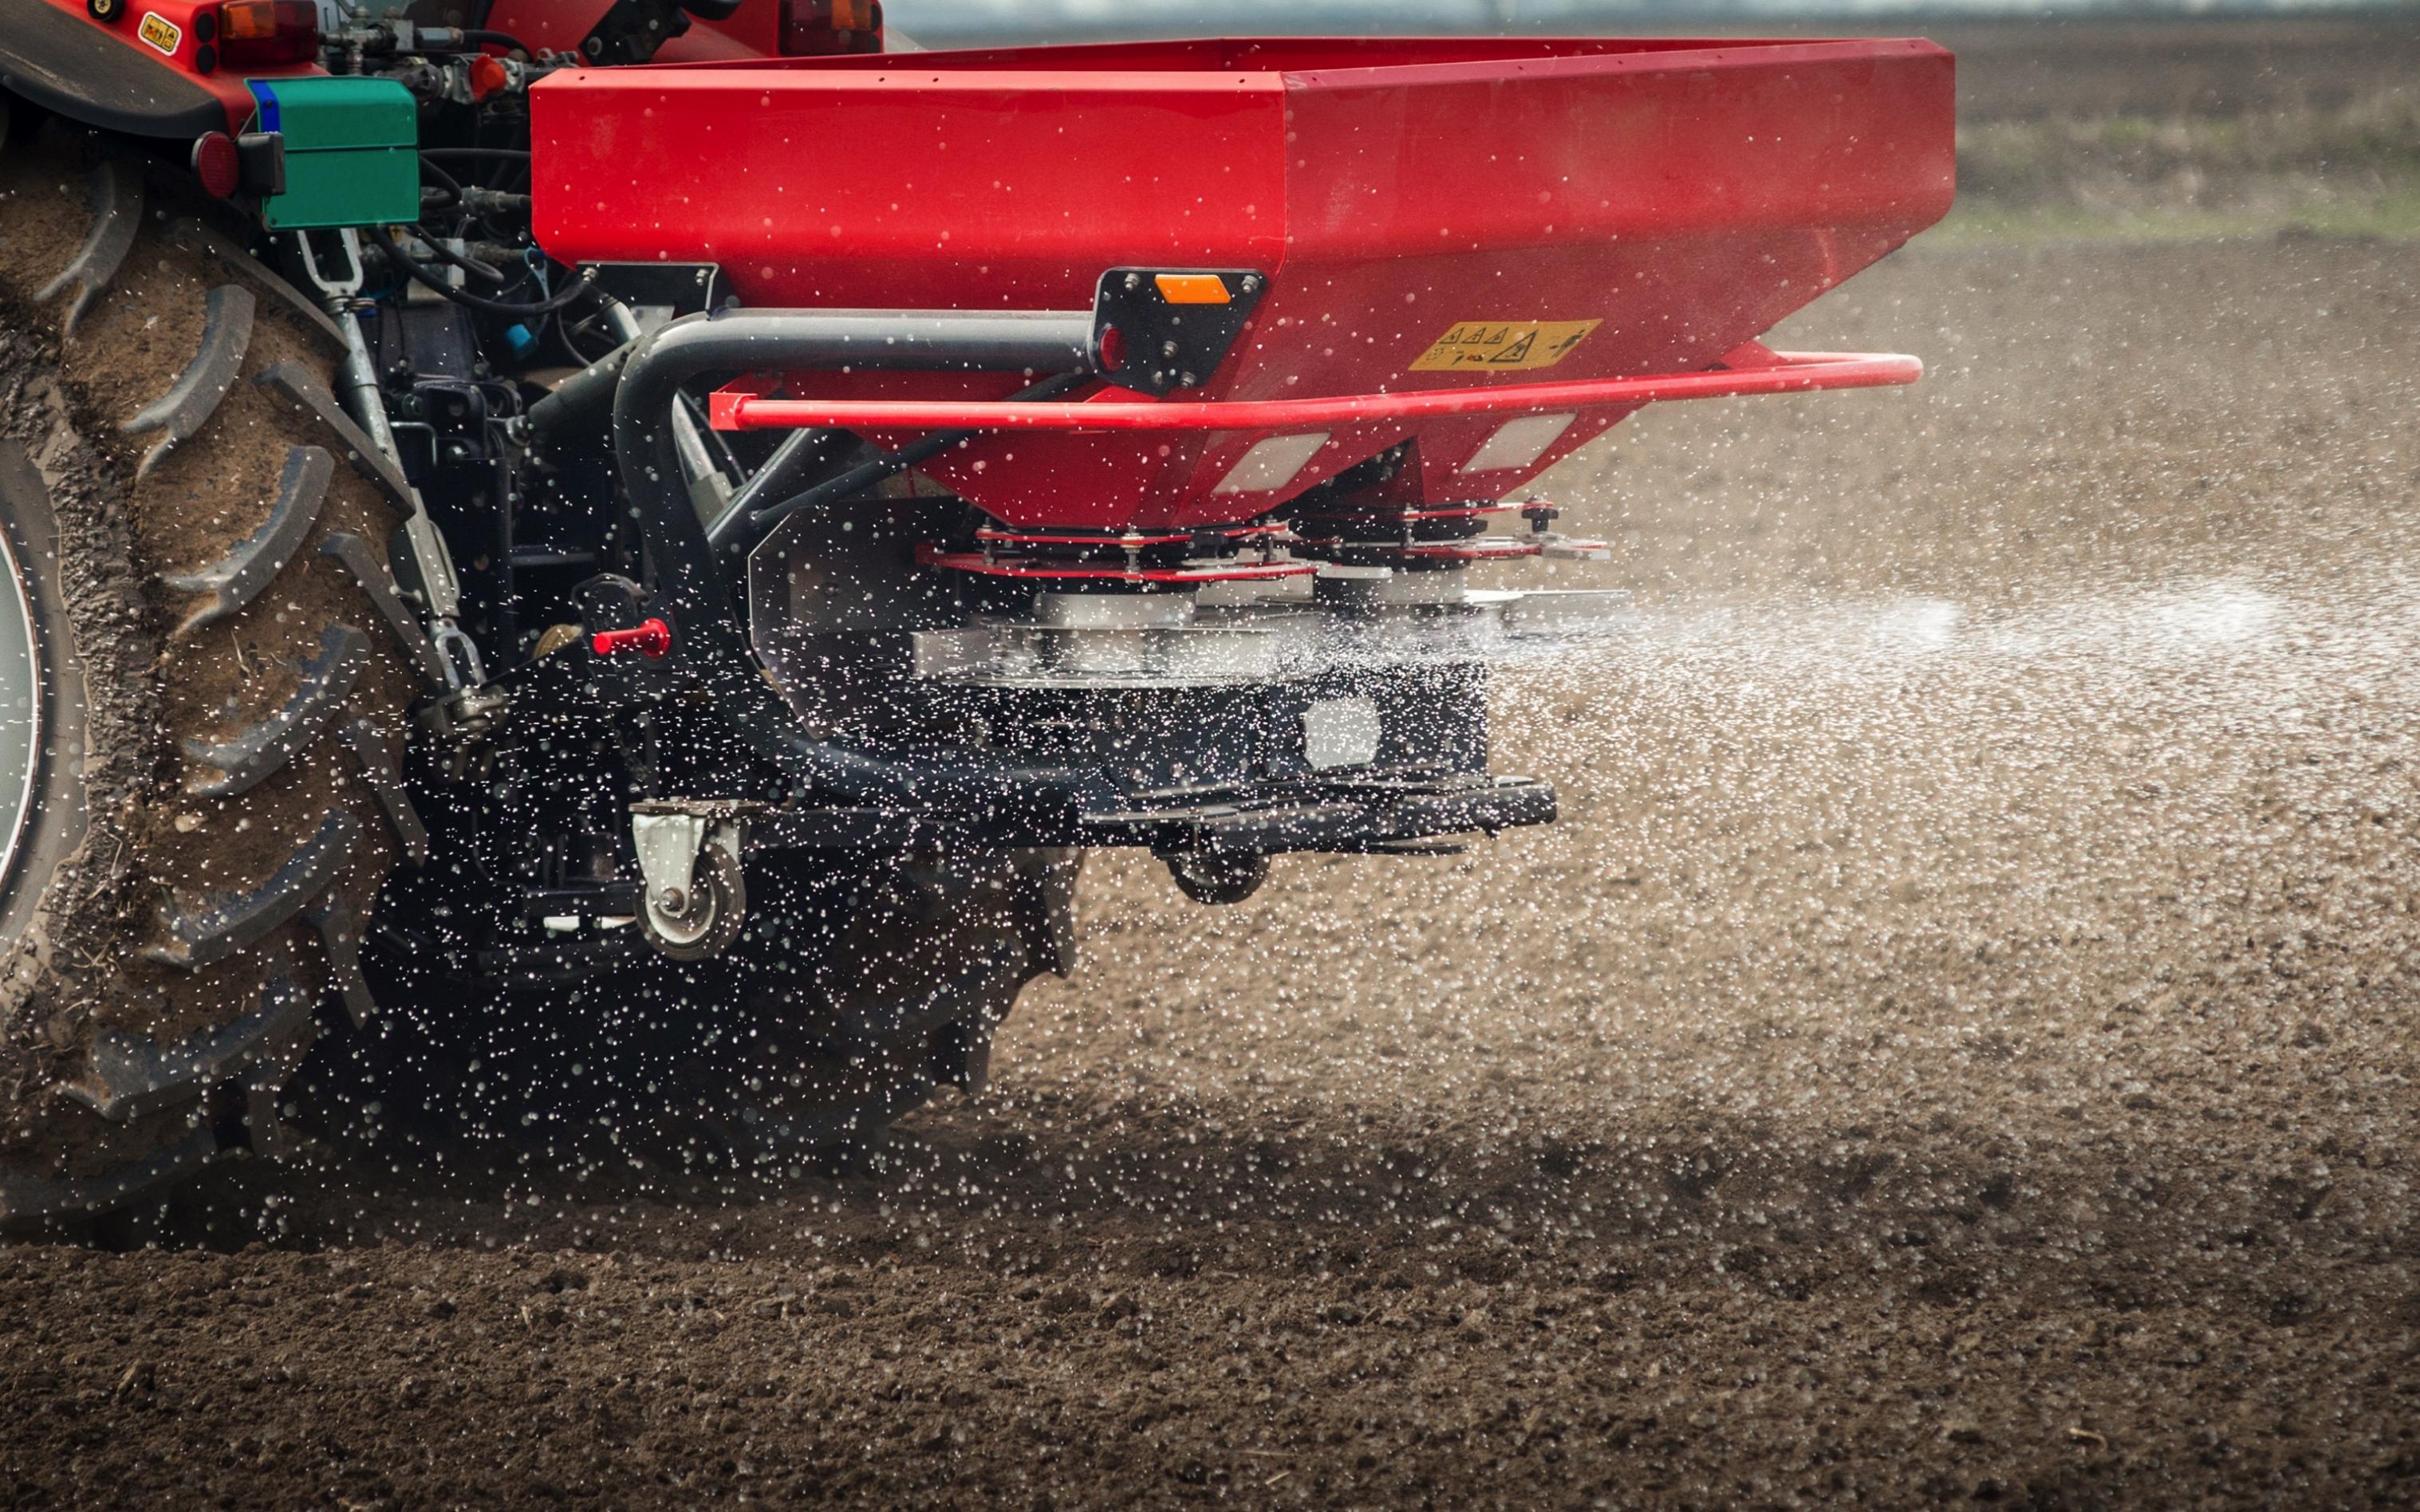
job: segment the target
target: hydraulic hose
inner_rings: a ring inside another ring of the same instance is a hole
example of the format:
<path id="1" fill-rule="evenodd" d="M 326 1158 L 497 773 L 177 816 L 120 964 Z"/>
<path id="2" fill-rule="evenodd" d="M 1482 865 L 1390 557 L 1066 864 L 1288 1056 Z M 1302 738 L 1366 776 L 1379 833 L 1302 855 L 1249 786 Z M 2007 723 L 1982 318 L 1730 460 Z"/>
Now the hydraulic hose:
<path id="1" fill-rule="evenodd" d="M 564 288 L 547 299 L 526 303 L 493 300 L 455 289 L 428 272 L 407 255 L 383 227 L 374 225 L 364 228 L 367 237 L 398 270 L 453 303 L 482 313 L 518 318 L 550 314 L 594 291 L 586 278 L 574 276 Z"/>
<path id="2" fill-rule="evenodd" d="M 559 383 L 552 392 L 530 406 L 526 413 L 534 449 L 545 454 L 592 436 L 610 414 L 624 366 L 638 342 L 629 340 Z"/>
<path id="3" fill-rule="evenodd" d="M 533 59 L 539 55 L 536 51 L 509 33 L 490 28 L 464 29 L 459 35 L 463 41 L 473 46 L 492 45 L 513 52 L 519 52 Z"/>

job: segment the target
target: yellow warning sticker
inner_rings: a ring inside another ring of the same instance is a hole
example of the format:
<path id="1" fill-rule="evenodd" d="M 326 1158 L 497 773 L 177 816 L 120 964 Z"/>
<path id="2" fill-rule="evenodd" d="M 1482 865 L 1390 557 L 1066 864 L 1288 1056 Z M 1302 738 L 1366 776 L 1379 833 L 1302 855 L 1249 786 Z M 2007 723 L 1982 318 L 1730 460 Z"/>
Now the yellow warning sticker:
<path id="1" fill-rule="evenodd" d="M 1566 358 L 1602 321 L 1593 319 L 1581 321 L 1466 321 L 1454 324 L 1411 364 L 1411 371 L 1447 371 L 1475 369 L 1508 371 L 1550 367 Z"/>
<path id="2" fill-rule="evenodd" d="M 155 12 L 146 12 L 138 27 L 138 34 L 142 40 L 165 54 L 173 55 L 181 40 L 181 28 Z"/>

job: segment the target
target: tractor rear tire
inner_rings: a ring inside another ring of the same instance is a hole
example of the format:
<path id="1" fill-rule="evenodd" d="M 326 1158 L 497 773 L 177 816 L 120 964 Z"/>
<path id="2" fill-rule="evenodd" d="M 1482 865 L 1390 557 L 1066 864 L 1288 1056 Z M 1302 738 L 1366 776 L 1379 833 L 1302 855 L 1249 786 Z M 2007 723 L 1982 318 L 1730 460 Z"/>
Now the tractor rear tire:
<path id="1" fill-rule="evenodd" d="M 337 998 L 358 1014 L 369 1008 L 358 967 L 359 921 L 416 821 L 382 762 L 416 685 L 361 575 L 384 558 L 334 548 L 389 540 L 396 517 L 327 418 L 291 397 L 294 374 L 323 384 L 342 354 L 336 329 L 227 239 L 181 213 L 176 184 L 55 123 L 29 141 L 22 111 L 0 158 L 0 1229 L 70 1226 L 161 1191 L 232 1148 L 272 1153 L 284 1131 L 280 1092 Z"/>

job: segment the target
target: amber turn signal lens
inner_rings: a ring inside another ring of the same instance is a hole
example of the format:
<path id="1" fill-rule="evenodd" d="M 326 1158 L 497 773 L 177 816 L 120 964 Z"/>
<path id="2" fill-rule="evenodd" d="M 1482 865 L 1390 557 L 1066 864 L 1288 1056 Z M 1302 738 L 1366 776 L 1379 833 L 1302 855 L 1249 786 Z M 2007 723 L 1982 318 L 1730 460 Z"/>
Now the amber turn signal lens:
<path id="1" fill-rule="evenodd" d="M 1155 284 L 1163 299 L 1171 304 L 1225 304 L 1231 302 L 1231 296 L 1223 281 L 1217 274 L 1200 273 L 1159 273 L 1155 276 Z"/>
<path id="2" fill-rule="evenodd" d="M 306 62 L 314 59 L 319 45 L 318 9 L 311 0 L 227 0 L 219 9 L 220 52 L 225 64 L 256 67 Z"/>

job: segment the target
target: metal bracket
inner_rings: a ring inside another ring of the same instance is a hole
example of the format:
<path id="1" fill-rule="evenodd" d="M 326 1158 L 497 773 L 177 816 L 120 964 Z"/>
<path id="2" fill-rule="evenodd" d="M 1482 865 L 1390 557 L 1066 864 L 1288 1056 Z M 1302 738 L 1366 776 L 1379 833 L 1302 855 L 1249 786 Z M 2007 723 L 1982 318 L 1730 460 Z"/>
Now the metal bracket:
<path id="1" fill-rule="evenodd" d="M 444 696 L 431 699 L 422 705 L 418 717 L 441 748 L 439 765 L 448 778 L 458 781 L 488 772 L 493 755 L 489 744 L 508 712 L 509 699 L 502 687 L 458 687 Z"/>
<path id="2" fill-rule="evenodd" d="M 731 294 L 720 263 L 662 263 L 606 262 L 589 265 L 595 275 L 595 286 L 602 293 L 636 310 L 639 329 L 650 329 L 683 315 L 715 309 Z M 626 341 L 640 332 L 637 329 L 620 332 Z"/>
<path id="3" fill-rule="evenodd" d="M 340 374 L 343 403 L 401 476 L 401 460 L 376 375 L 377 370 L 359 320 L 364 272 L 356 230 L 345 226 L 334 231 L 334 250 L 342 258 L 333 269 L 324 266 L 310 231 L 294 232 L 299 262 L 346 341 L 347 352 Z M 486 680 L 475 649 L 456 625 L 460 600 L 459 579 L 447 545 L 414 487 L 403 530 L 417 593 L 428 620 L 429 636 L 456 687 L 477 687 Z"/>
<path id="4" fill-rule="evenodd" d="M 349 226 L 336 231 L 334 249 L 343 259 L 333 273 L 320 260 L 320 251 L 308 229 L 292 232 L 303 273 L 319 291 L 324 302 L 357 300 L 365 276 L 360 255 L 358 234 Z"/>
<path id="5" fill-rule="evenodd" d="M 451 619 L 442 619 L 429 630 L 429 640 L 438 651 L 453 687 L 465 690 L 482 687 L 486 681 L 483 664 L 475 644 Z M 408 529 L 407 537 L 418 556 L 418 543 Z M 414 517 L 423 525 L 427 524 L 427 516 L 423 514 Z M 437 539 L 438 549 L 443 550 L 442 539 L 441 535 Z M 437 533 L 431 526 L 428 532 L 434 537 Z"/>
<path id="6" fill-rule="evenodd" d="M 1094 352 L 1118 360 L 1101 364 L 1110 380 L 1132 391 L 1156 395 L 1205 383 L 1229 352 L 1266 290 L 1265 275 L 1251 270 L 1180 270 L 1121 267 L 1104 272 L 1095 289 Z"/>
<path id="7" fill-rule="evenodd" d="M 579 44 L 583 61 L 600 65 L 628 65 L 647 63 L 663 42 L 686 34 L 691 24 L 690 11 L 710 21 L 725 21 L 737 8 L 737 0 L 617 0 Z"/>

